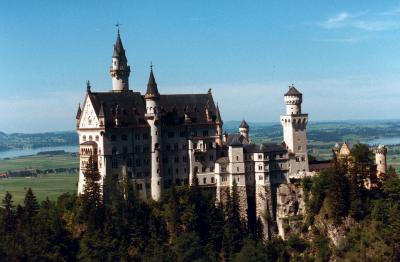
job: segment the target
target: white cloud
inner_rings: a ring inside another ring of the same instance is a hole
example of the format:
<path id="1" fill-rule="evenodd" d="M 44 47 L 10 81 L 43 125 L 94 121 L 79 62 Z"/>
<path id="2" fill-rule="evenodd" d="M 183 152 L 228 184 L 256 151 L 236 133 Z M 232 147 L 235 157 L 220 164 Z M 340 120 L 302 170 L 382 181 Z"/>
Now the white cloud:
<path id="1" fill-rule="evenodd" d="M 396 16 L 391 15 L 389 16 L 387 11 L 386 13 L 388 15 L 382 15 L 382 13 L 362 12 L 356 13 L 351 13 L 344 11 L 334 15 L 317 24 L 321 27 L 325 29 L 337 29 L 341 28 L 346 29 L 355 29 L 365 31 L 381 31 L 394 30 L 400 28 L 400 18 Z M 392 14 L 395 11 L 391 10 Z"/>

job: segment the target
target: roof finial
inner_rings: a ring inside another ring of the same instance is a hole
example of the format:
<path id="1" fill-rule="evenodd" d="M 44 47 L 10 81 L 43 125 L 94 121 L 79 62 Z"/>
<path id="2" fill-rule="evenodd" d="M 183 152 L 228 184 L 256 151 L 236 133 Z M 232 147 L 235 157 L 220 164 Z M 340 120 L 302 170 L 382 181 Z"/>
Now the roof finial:
<path id="1" fill-rule="evenodd" d="M 115 25 L 117 28 L 117 33 L 119 36 L 120 32 L 120 26 L 121 24 L 117 22 Z"/>
<path id="2" fill-rule="evenodd" d="M 91 87 L 90 82 L 88 79 L 86 82 L 87 90 L 87 92 L 90 93 L 91 91 Z"/>
<path id="3" fill-rule="evenodd" d="M 152 72 L 153 70 L 153 65 L 151 60 L 150 64 L 150 68 Z"/>

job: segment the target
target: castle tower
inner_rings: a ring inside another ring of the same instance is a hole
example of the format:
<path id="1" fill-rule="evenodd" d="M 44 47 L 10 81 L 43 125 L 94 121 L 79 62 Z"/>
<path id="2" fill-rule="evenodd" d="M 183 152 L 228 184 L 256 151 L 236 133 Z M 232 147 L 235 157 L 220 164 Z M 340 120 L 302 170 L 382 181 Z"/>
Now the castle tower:
<path id="1" fill-rule="evenodd" d="M 127 63 L 127 60 L 120 36 L 119 28 L 118 30 L 116 42 L 114 46 L 114 51 L 112 59 L 112 64 L 110 68 L 110 72 L 112 79 L 112 91 L 116 92 L 129 91 L 129 83 L 130 67 Z"/>
<path id="2" fill-rule="evenodd" d="M 286 114 L 281 115 L 280 119 L 283 127 L 284 143 L 285 141 L 290 158 L 290 163 L 289 174 L 295 174 L 301 172 L 308 172 L 309 170 L 307 150 L 307 145 L 306 128 L 308 121 L 308 114 L 301 113 L 302 94 L 293 86 L 289 86 L 289 91 L 285 93 L 284 98 L 286 106 Z"/>
<path id="3" fill-rule="evenodd" d="M 244 137 L 247 139 L 249 138 L 249 126 L 245 120 L 244 119 L 241 123 L 241 124 L 239 128 L 239 133 Z"/>
<path id="4" fill-rule="evenodd" d="M 375 150 L 375 162 L 377 166 L 377 172 L 378 178 L 380 174 L 386 174 L 387 170 L 387 147 L 384 145 L 379 145 Z"/>
<path id="5" fill-rule="evenodd" d="M 147 91 L 145 95 L 146 107 L 146 112 L 145 116 L 148 123 L 150 127 L 151 141 L 151 196 L 153 200 L 158 201 L 161 196 L 163 185 L 161 166 L 161 128 L 159 110 L 159 100 L 160 96 L 155 79 L 152 66 L 151 67 L 150 75 L 147 87 Z"/>

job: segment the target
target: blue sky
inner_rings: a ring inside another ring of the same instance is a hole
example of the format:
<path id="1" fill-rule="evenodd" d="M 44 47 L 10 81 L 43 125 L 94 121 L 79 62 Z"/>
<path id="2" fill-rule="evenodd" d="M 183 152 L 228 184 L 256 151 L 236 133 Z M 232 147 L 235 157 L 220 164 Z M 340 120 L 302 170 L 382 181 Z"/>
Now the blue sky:
<path id="1" fill-rule="evenodd" d="M 143 92 L 147 83 L 150 60 L 154 65 L 155 75 L 161 93 L 204 93 L 212 87 L 215 100 L 219 102 L 223 120 L 240 120 L 244 118 L 251 122 L 276 122 L 284 109 L 283 94 L 292 82 L 304 95 L 303 110 L 309 112 L 311 121 L 354 119 L 398 119 L 400 90 L 400 1 L 284 1 L 68 1 L 39 1 L 0 1 L 0 131 L 11 132 L 34 132 L 64 130 L 75 130 L 75 110 L 85 95 L 85 80 L 90 79 L 93 90 L 105 91 L 111 89 L 111 79 L 108 73 L 116 34 L 115 22 L 121 23 L 121 33 L 131 70 L 130 85 L 132 89 Z"/>

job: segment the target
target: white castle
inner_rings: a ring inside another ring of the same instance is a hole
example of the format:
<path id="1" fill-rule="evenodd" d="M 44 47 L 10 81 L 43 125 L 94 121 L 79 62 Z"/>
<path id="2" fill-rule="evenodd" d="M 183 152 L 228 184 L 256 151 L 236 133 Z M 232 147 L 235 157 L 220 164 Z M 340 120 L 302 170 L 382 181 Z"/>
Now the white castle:
<path id="1" fill-rule="evenodd" d="M 277 190 L 280 185 L 292 179 L 298 179 L 310 174 L 308 162 L 306 128 L 309 116 L 301 111 L 302 94 L 292 85 L 284 96 L 287 112 L 279 117 L 283 128 L 283 144 L 268 143 L 256 144 L 251 141 L 249 125 L 243 120 L 236 135 L 223 133 L 223 123 L 218 106 L 214 101 L 211 91 L 200 94 L 160 94 L 151 65 L 147 91 L 144 95 L 129 89 L 130 70 L 118 29 L 110 71 L 112 79 L 112 90 L 107 92 L 93 92 L 88 81 L 87 89 L 82 108 L 79 106 L 76 118 L 80 147 L 80 166 L 78 192 L 82 194 L 85 182 L 84 173 L 89 157 L 95 159 L 104 184 L 106 176 L 128 176 L 136 186 L 137 191 L 142 198 L 151 198 L 156 201 L 160 199 L 163 191 L 175 185 L 190 185 L 196 173 L 200 187 L 213 193 L 217 201 L 225 201 L 227 193 L 236 181 L 240 199 L 241 213 L 244 219 L 253 221 L 259 219 L 263 225 L 266 238 L 276 227 L 272 225 L 277 221 Z"/>

